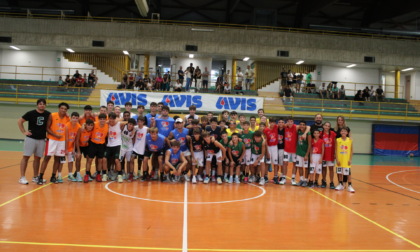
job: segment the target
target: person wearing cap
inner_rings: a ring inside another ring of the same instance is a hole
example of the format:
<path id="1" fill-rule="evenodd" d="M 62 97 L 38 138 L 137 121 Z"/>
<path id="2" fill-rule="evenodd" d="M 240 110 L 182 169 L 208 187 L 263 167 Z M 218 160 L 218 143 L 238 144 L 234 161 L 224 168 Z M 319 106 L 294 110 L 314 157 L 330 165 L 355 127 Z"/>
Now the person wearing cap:
<path id="1" fill-rule="evenodd" d="M 167 145 L 171 147 L 171 140 L 174 139 L 180 143 L 180 150 L 187 161 L 187 166 L 182 175 L 184 175 L 185 181 L 189 182 L 190 181 L 188 176 L 187 175 L 188 172 L 191 168 L 191 153 L 188 147 L 191 140 L 191 137 L 188 135 L 189 131 L 188 129 L 183 127 L 184 126 L 182 118 L 177 118 L 175 121 L 175 129 L 170 132 L 168 137 L 166 139 Z"/>

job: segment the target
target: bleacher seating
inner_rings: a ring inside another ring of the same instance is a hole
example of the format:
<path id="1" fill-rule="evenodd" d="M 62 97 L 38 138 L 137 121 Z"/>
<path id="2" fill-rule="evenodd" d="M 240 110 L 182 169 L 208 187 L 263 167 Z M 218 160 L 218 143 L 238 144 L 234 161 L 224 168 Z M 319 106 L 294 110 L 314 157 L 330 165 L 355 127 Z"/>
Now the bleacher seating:
<path id="1" fill-rule="evenodd" d="M 299 93 L 295 94 L 293 104 L 288 98 L 284 104 L 287 110 L 319 112 L 321 107 L 323 107 L 323 112 L 342 113 L 382 115 L 397 116 L 413 116 L 420 117 L 420 115 L 417 110 L 404 99 L 397 99 L 387 98 L 385 102 L 367 102 L 365 101 L 361 102 L 352 100 L 355 97 L 349 97 L 345 100 L 320 99 L 318 94 L 308 94 Z"/>
<path id="2" fill-rule="evenodd" d="M 34 99 L 41 98 L 46 98 L 46 94 L 48 99 L 65 100 L 73 100 L 86 101 L 93 90 L 89 88 L 73 88 L 71 87 L 67 89 L 63 87 L 59 87 L 55 81 L 43 81 L 21 80 L 5 80 L 1 79 L 0 82 L 0 98 L 19 98 L 30 98 Z M 16 91 L 17 87 L 19 89 L 16 96 Z"/>

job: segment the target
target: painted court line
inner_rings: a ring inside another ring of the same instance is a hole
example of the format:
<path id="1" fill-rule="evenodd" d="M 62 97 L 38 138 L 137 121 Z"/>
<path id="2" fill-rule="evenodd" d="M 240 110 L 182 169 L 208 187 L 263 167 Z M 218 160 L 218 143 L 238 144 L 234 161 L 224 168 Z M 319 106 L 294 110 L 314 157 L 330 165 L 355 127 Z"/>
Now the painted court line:
<path id="1" fill-rule="evenodd" d="M 184 205 L 183 224 L 183 238 L 182 251 L 184 252 L 188 252 L 188 192 L 187 187 L 188 189 L 188 184 L 186 183 L 184 183 Z"/>
<path id="2" fill-rule="evenodd" d="M 400 171 L 389 173 L 386 177 L 386 178 L 390 183 L 394 184 L 394 185 L 404 189 L 415 193 L 419 193 L 420 195 L 420 192 L 418 191 L 413 190 L 400 185 L 392 181 L 389 177 L 393 174 L 405 172 L 416 171 L 420 171 L 420 170 L 416 169 L 417 170 L 408 170 Z"/>
<path id="3" fill-rule="evenodd" d="M 371 223 L 390 233 L 407 242 L 418 248 L 420 248 L 420 245 L 412 241 L 393 231 L 370 219 L 350 208 L 338 202 L 319 192 L 313 189 L 309 189 L 312 191 L 330 201 L 331 201 L 336 204 L 353 213 Z"/>
<path id="4" fill-rule="evenodd" d="M 0 241 L 0 245 L 3 244 L 28 245 L 45 246 L 57 246 L 74 247 L 97 248 L 123 249 L 138 250 L 146 250 L 169 251 L 182 251 L 182 248 L 169 248 L 147 247 L 121 246 L 103 245 L 74 244 L 66 243 L 52 243 L 30 242 L 6 241 Z M 326 249 L 320 250 L 290 250 L 282 249 L 278 250 L 258 249 L 259 250 L 251 249 L 191 249 L 191 248 L 187 251 L 199 251 L 222 252 L 224 251 L 229 252 L 419 252 L 420 250 L 373 250 L 375 249 L 367 250 L 360 249 L 352 250 L 347 250 L 343 249 L 337 250 L 330 250 Z"/>

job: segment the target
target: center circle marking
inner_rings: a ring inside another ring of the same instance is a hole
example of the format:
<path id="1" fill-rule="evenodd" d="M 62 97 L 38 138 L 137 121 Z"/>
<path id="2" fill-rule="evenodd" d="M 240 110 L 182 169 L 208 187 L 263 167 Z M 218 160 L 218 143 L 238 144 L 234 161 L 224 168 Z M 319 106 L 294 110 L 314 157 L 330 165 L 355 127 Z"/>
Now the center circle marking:
<path id="1" fill-rule="evenodd" d="M 111 181 L 105 185 L 106 190 L 117 195 L 124 197 L 141 200 L 148 201 L 164 203 L 177 204 L 183 204 L 186 202 L 182 201 L 173 201 L 161 200 L 157 200 L 146 198 L 137 197 L 124 194 L 117 192 L 109 188 L 109 185 L 115 182 L 116 181 Z M 266 190 L 262 187 L 251 184 L 247 185 L 253 186 L 261 190 L 262 192 L 258 195 L 257 196 L 243 199 L 224 201 L 208 202 L 187 202 L 187 204 L 221 204 L 238 202 L 247 201 L 259 198 L 265 195 L 266 194 Z"/>

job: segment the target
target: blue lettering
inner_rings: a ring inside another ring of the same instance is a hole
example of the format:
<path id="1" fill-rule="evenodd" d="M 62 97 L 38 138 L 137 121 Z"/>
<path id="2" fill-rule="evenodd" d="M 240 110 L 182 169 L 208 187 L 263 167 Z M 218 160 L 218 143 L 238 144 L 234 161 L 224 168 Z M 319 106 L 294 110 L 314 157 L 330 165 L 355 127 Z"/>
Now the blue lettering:
<path id="1" fill-rule="evenodd" d="M 240 104 L 241 106 L 241 98 L 237 98 L 229 97 L 228 99 L 230 107 L 230 109 L 235 110 L 239 107 Z"/>
<path id="2" fill-rule="evenodd" d="M 114 101 L 115 105 L 125 105 L 126 102 L 131 102 L 132 99 L 130 98 L 132 97 L 131 93 L 118 93 L 119 101 L 118 99 L 119 103 L 115 102 Z"/>
<path id="3" fill-rule="evenodd" d="M 145 94 L 141 94 L 137 95 L 137 101 L 138 102 L 134 103 L 133 104 L 146 106 L 147 104 L 147 95 Z"/>
<path id="4" fill-rule="evenodd" d="M 184 95 L 180 95 L 178 96 L 173 96 L 174 101 L 175 99 L 176 107 L 182 107 L 184 104 L 186 100 L 186 96 Z"/>
<path id="5" fill-rule="evenodd" d="M 197 108 L 201 108 L 202 107 L 202 103 L 201 98 L 203 97 L 199 96 L 193 96 L 192 99 L 193 104 L 196 105 Z"/>
<path id="6" fill-rule="evenodd" d="M 245 110 L 251 111 L 255 111 L 257 109 L 256 104 L 256 99 L 249 99 L 246 101 L 247 107 L 247 109 Z"/>

